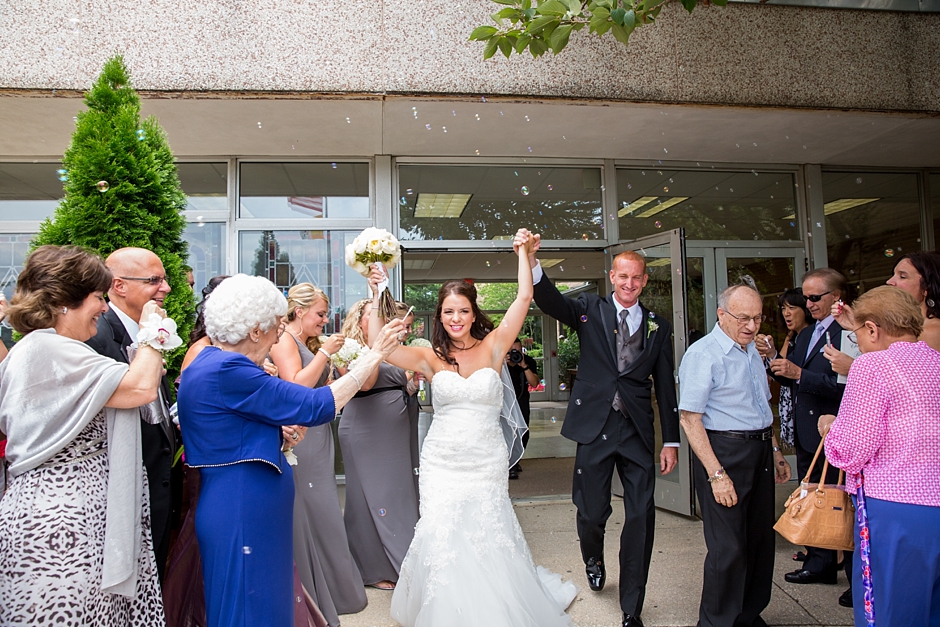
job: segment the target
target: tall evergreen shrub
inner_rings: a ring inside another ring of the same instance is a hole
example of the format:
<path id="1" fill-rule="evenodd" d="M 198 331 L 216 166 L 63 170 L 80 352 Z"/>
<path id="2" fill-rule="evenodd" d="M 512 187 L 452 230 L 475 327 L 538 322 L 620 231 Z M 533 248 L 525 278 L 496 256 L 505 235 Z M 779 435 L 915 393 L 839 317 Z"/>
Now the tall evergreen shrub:
<path id="1" fill-rule="evenodd" d="M 99 252 L 103 257 L 122 247 L 138 247 L 151 250 L 161 258 L 172 290 L 164 302 L 168 315 L 178 322 L 180 336 L 187 339 L 194 317 L 194 298 L 183 269 L 187 256 L 187 244 L 181 237 L 186 224 L 182 213 L 187 203 L 165 132 L 154 117 L 140 120 L 140 97 L 132 87 L 122 57 L 116 56 L 107 61 L 99 78 L 84 97 L 88 110 L 78 114 L 76 128 L 59 173 L 65 187 L 65 196 L 52 218 L 44 221 L 32 245 L 80 245 Z M 167 357 L 171 377 L 175 376 L 185 351 L 185 345 Z"/>

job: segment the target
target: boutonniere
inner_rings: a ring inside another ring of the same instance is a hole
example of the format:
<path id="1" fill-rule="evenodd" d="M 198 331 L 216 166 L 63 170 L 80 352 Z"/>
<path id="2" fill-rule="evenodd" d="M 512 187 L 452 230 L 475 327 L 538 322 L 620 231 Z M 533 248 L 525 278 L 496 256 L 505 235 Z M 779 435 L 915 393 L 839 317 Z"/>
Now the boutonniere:
<path id="1" fill-rule="evenodd" d="M 647 322 L 647 338 L 649 338 L 652 333 L 658 330 L 659 326 L 652 318 L 652 312 L 650 318 Z"/>

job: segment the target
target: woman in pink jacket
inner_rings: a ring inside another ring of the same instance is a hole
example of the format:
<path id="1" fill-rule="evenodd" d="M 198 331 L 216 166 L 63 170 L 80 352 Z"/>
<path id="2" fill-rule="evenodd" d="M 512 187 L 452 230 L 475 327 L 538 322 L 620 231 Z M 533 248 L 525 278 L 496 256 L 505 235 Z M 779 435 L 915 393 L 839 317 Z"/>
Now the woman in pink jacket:
<path id="1" fill-rule="evenodd" d="M 910 294 L 890 285 L 872 289 L 857 300 L 854 309 L 857 342 L 863 354 L 852 364 L 838 417 L 821 416 L 819 430 L 826 433 L 825 450 L 830 463 L 845 470 L 847 490 L 854 496 L 863 478 L 869 531 L 870 589 L 878 625 L 940 625 L 940 436 L 940 354 L 919 339 L 925 321 L 919 305 Z M 853 581 L 855 625 L 867 625 L 865 589 L 861 575 L 863 567 L 857 523 Z"/>

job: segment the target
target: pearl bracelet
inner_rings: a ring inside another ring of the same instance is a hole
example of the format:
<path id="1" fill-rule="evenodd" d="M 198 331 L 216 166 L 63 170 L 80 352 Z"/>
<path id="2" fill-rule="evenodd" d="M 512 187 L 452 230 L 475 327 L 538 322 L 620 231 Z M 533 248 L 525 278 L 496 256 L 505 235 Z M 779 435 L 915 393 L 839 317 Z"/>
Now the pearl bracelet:
<path id="1" fill-rule="evenodd" d="M 331 360 L 332 356 L 331 354 L 327 352 L 324 348 L 320 347 L 318 350 L 318 353 L 322 353 L 326 356 L 327 360 Z"/>

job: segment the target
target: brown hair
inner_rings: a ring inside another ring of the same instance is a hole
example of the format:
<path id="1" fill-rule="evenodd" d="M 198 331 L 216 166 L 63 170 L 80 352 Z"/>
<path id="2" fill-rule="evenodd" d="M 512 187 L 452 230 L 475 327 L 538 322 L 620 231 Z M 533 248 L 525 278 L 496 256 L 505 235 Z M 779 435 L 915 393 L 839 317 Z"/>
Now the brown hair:
<path id="1" fill-rule="evenodd" d="M 647 267 L 646 258 L 635 251 L 630 250 L 624 251 L 616 255 L 611 262 L 611 270 L 615 266 L 618 260 L 631 261 L 635 261 L 641 263 L 643 267 L 643 273 L 647 275 Z"/>
<path id="2" fill-rule="evenodd" d="M 928 318 L 940 318 L 940 253 L 933 251 L 919 251 L 903 255 L 898 263 L 904 260 L 909 261 L 921 276 L 921 289 L 926 290 L 925 303 Z"/>
<path id="3" fill-rule="evenodd" d="M 343 322 L 341 332 L 345 337 L 355 340 L 364 347 L 367 345 L 364 335 L 360 326 L 360 322 L 367 307 L 372 305 L 372 299 L 364 299 L 355 303 L 349 310 Z"/>
<path id="4" fill-rule="evenodd" d="M 924 318 L 920 305 L 912 295 L 899 288 L 885 285 L 869 290 L 855 301 L 853 306 L 856 325 L 862 325 L 866 322 L 870 321 L 882 328 L 887 335 L 894 337 L 898 337 L 909 334 L 919 337 L 923 330 Z"/>
<path id="5" fill-rule="evenodd" d="M 297 284 L 290 288 L 287 295 L 288 308 L 287 319 L 289 322 L 296 319 L 296 309 L 299 308 L 305 309 L 310 307 L 317 301 L 321 299 L 329 306 L 330 301 L 324 291 L 308 282 Z M 320 338 L 316 336 L 307 337 L 305 344 L 309 350 L 315 354 L 321 346 Z"/>
<path id="6" fill-rule="evenodd" d="M 445 298 L 451 295 L 464 296 L 469 302 L 475 319 L 470 328 L 470 336 L 481 341 L 494 327 L 493 323 L 480 309 L 477 303 L 477 291 L 474 285 L 462 280 L 451 280 L 444 283 L 439 290 L 438 301 L 432 325 L 431 341 L 434 352 L 439 358 L 452 365 L 456 365 L 456 360 L 452 355 L 456 348 L 451 337 L 447 333 L 441 320 L 442 305 Z"/>
<path id="7" fill-rule="evenodd" d="M 111 287 L 112 275 L 99 256 L 81 247 L 45 245 L 36 249 L 27 257 L 25 265 L 17 280 L 17 284 L 8 312 L 9 323 L 20 333 L 27 334 L 34 330 L 54 327 L 62 307 L 79 307 L 92 292 L 105 292 Z"/>

